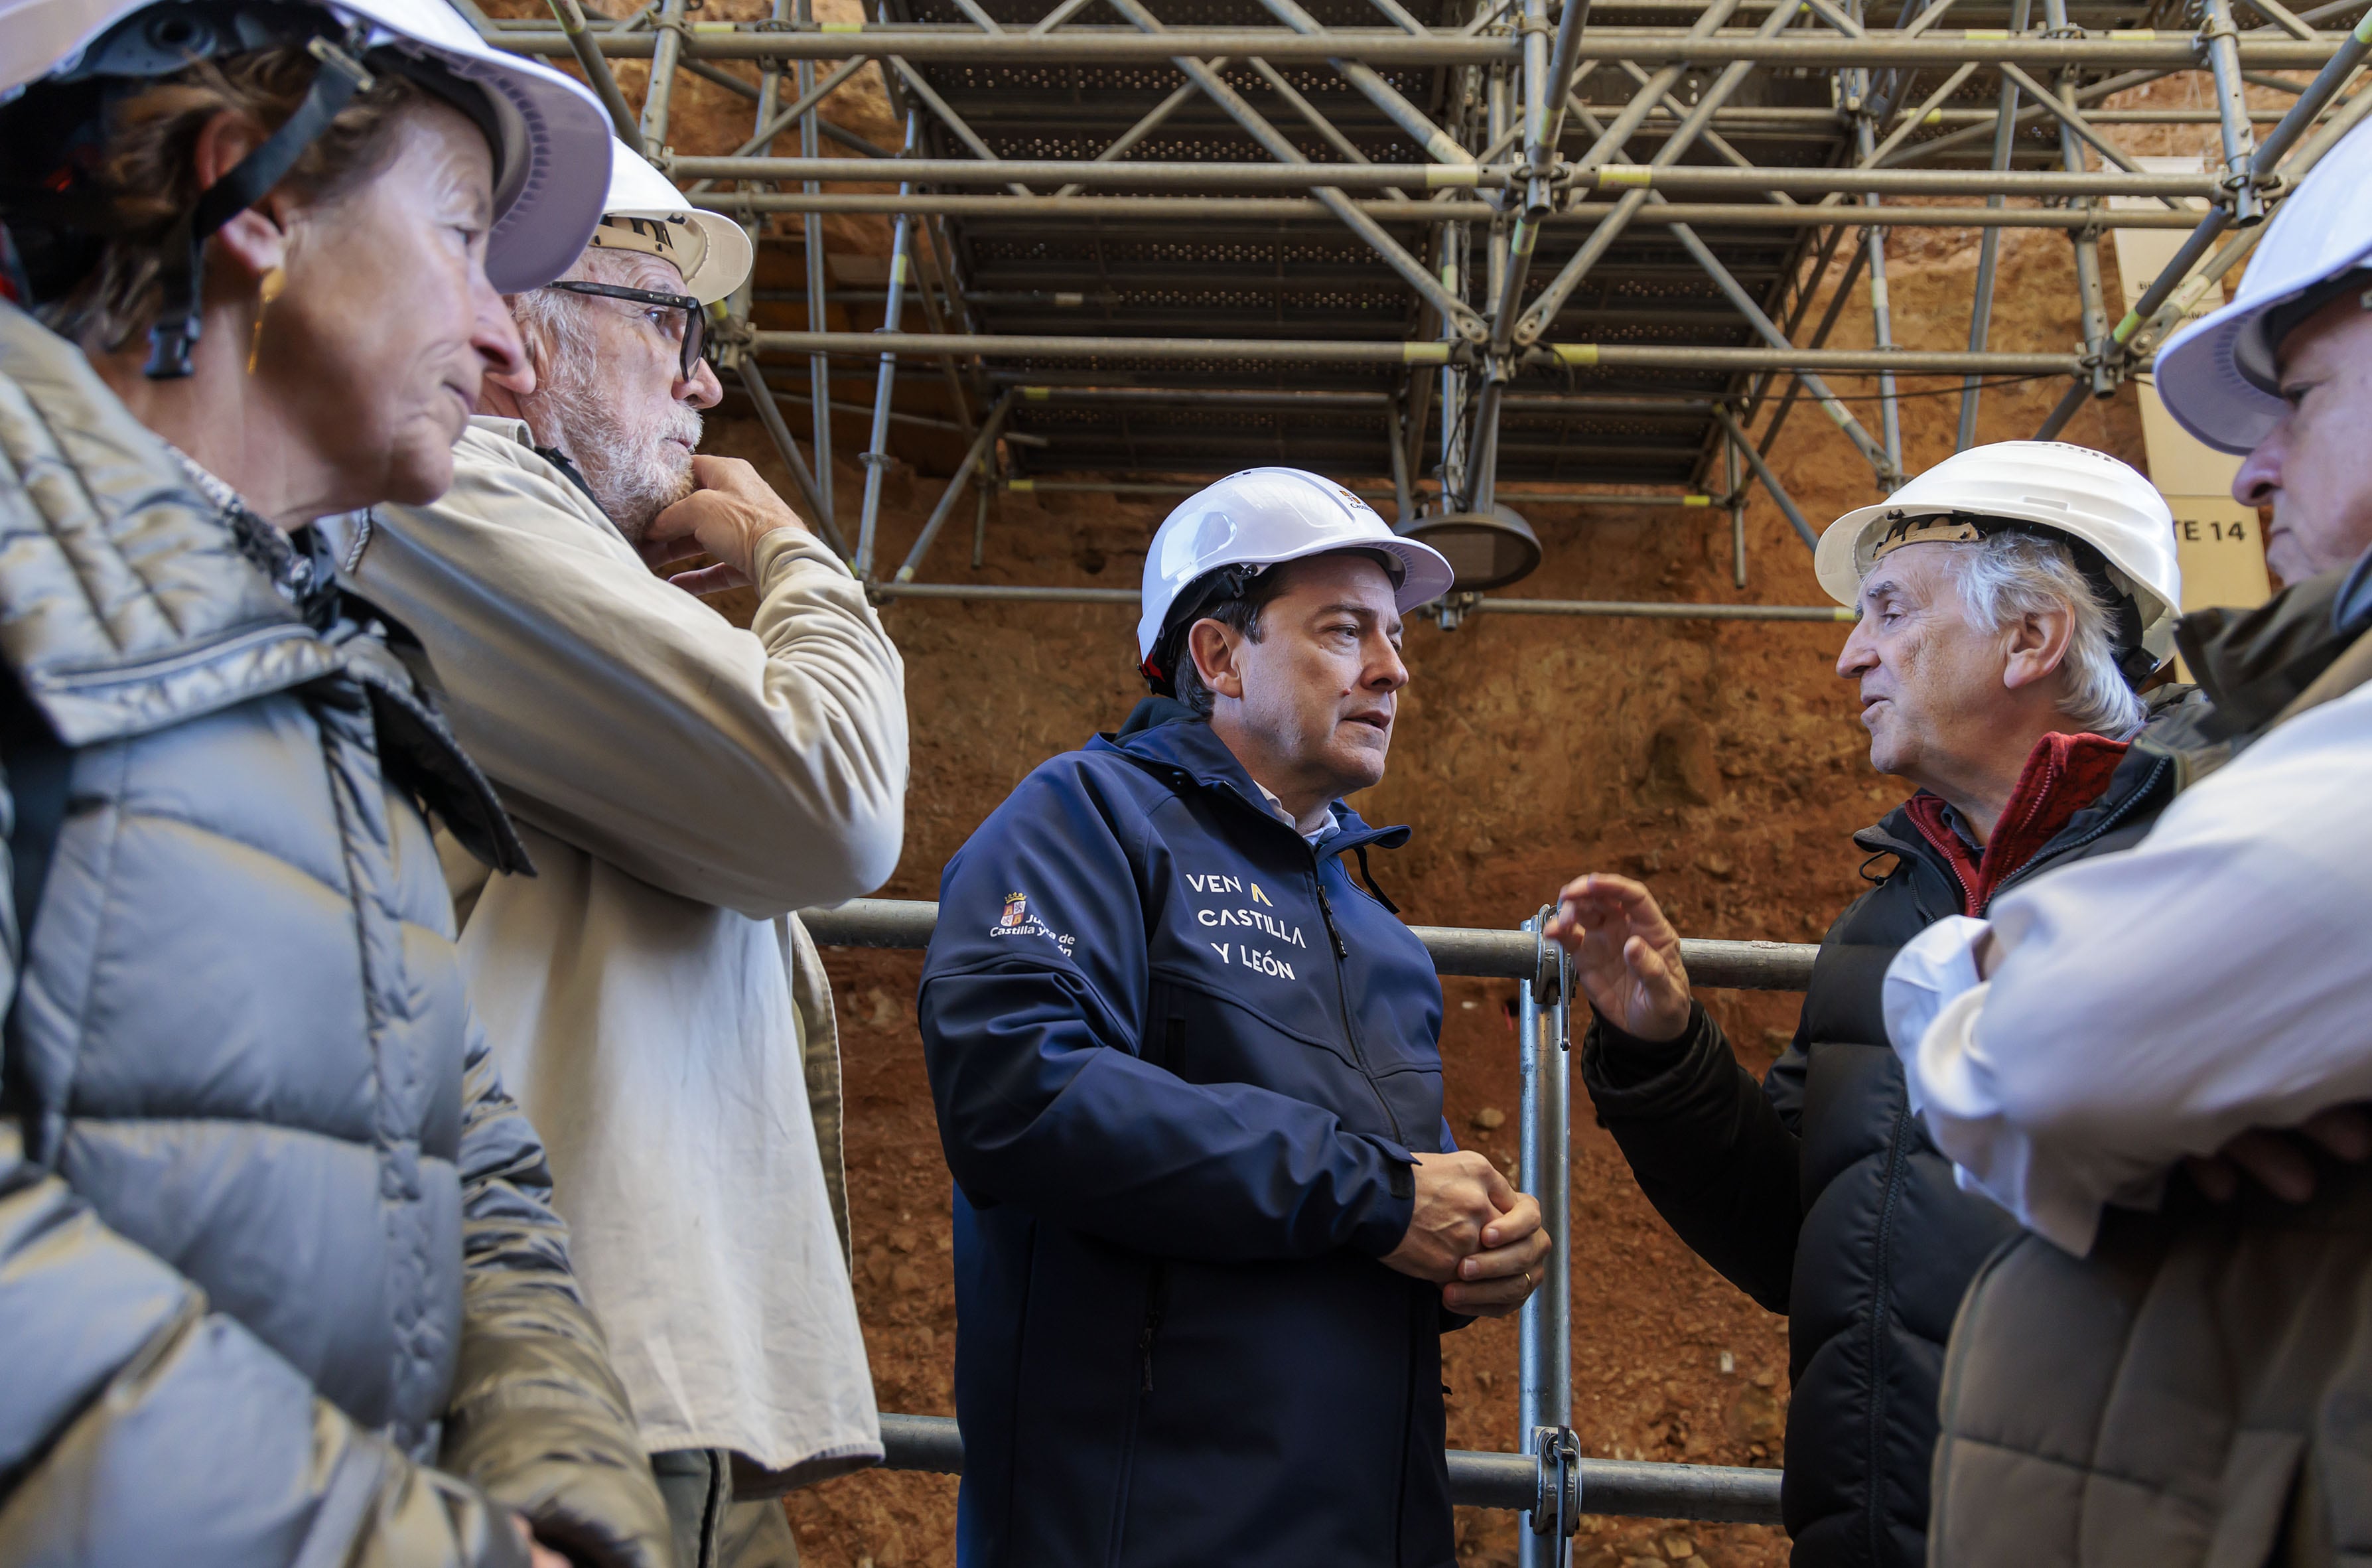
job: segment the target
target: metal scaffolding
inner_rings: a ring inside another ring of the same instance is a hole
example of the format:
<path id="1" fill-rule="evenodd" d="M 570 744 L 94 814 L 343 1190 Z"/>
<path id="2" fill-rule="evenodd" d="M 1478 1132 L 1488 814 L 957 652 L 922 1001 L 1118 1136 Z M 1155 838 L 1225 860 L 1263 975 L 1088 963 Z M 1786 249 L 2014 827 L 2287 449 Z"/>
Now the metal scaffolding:
<path id="1" fill-rule="evenodd" d="M 1554 1247 L 1542 1281 L 1519 1315 L 1517 1447 L 1508 1452 L 1453 1451 L 1448 1455 L 1451 1497 L 1459 1504 L 1512 1510 L 1527 1516 L 1521 1562 L 1529 1568 L 1555 1568 L 1584 1514 L 1773 1524 L 1779 1521 L 1780 1473 L 1774 1469 L 1587 1458 L 1580 1455 L 1571 1417 L 1571 1318 L 1568 1194 L 1571 1187 L 1570 1048 L 1567 975 L 1562 949 L 1541 940 L 1540 917 L 1516 930 L 1413 926 L 1441 974 L 1518 980 L 1517 1033 L 1522 1086 L 1517 1185 L 1537 1197 Z M 1800 991 L 1809 982 L 1817 946 L 1683 938 L 1682 959 L 1697 986 Z M 814 939 L 822 947 L 918 948 L 927 945 L 938 916 L 936 902 L 866 899 L 800 915 Z M 957 1474 L 962 1467 L 961 1439 L 951 1419 L 886 1413 L 881 1420 L 888 1467 Z"/>
<path id="2" fill-rule="evenodd" d="M 1902 395 L 1958 389 L 1965 444 L 1984 387 L 2007 378 L 2066 382 L 2044 435 L 2129 377 L 2188 299 L 2245 256 L 2264 215 L 2372 98 L 2340 99 L 2372 38 L 2362 0 L 2294 13 L 2273 0 L 870 0 L 864 23 L 818 20 L 808 0 L 781 0 L 766 22 L 692 21 L 682 0 L 660 0 L 616 24 L 552 0 L 554 18 L 487 24 L 506 48 L 578 62 L 623 120 L 608 58 L 653 63 L 635 133 L 703 202 L 804 250 L 806 297 L 757 297 L 717 334 L 752 401 L 773 401 L 756 361 L 809 368 L 799 422 L 761 410 L 814 505 L 833 508 L 832 379 L 876 371 L 864 487 L 848 554 L 867 582 L 913 584 L 961 498 L 972 494 L 977 559 L 992 493 L 1089 475 L 1116 489 L 1262 460 L 1311 467 L 1389 495 L 1404 521 L 1582 487 L 1609 505 L 1691 495 L 1728 515 L 1740 587 L 1747 492 L 1759 482 L 1808 534 L 1766 459 L 1796 402 L 1812 401 L 1853 443 L 1878 494 L 1901 481 Z M 1942 226 L 1985 230 L 1967 349 L 1920 353 L 1896 346 L 1886 231 Z M 2069 235 L 2084 341 L 2011 351 L 1988 342 L 1999 230 L 2025 226 Z M 923 418 L 962 429 L 970 449 L 896 572 L 875 560 L 887 450 L 901 389 L 908 432 Z M 895 220 L 878 330 L 831 330 L 823 218 L 867 213 Z M 2110 195 L 2159 202 L 2116 223 L 2192 230 L 2178 259 L 2112 330 L 2101 299 L 2100 202 Z M 686 70 L 756 99 L 753 135 L 728 156 L 669 156 L 669 82 Z M 2212 126 L 2221 153 L 2201 175 L 2148 173 L 2121 148 L 2113 126 Z M 829 118 L 831 95 L 869 68 L 905 131 L 893 150 Z M 2189 74 L 2204 87 L 2188 108 L 2114 108 L 2119 92 Z M 1867 301 L 1873 346 L 1829 348 L 1846 296 Z M 2279 112 L 2250 104 L 2249 83 L 2297 95 Z M 800 157 L 773 156 L 794 127 Z M 759 87 L 724 64 L 755 64 Z"/>

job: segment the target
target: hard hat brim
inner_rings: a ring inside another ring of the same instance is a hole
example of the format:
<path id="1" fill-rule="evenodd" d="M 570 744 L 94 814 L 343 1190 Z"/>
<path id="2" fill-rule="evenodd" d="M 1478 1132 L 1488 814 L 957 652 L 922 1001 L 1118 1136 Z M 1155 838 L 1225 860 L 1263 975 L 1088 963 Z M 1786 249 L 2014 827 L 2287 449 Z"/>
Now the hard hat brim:
<path id="1" fill-rule="evenodd" d="M 684 292 L 704 306 L 727 297 L 749 277 L 754 264 L 754 252 L 747 231 L 727 216 L 686 205 L 667 208 L 646 207 L 608 207 L 602 215 L 628 216 L 664 221 L 687 221 L 703 236 L 703 245 L 701 261 L 683 276 Z"/>
<path id="2" fill-rule="evenodd" d="M 599 218 L 609 182 L 612 127 L 591 90 L 550 66 L 493 48 L 446 0 L 338 0 L 322 7 L 344 23 L 365 18 L 374 26 L 367 49 L 393 48 L 485 93 L 502 140 L 486 263 L 488 281 L 505 295 L 525 292 L 558 278 L 577 259 Z M 63 67 L 150 0 L 0 0 L 0 36 L 7 45 L 0 64 L 0 92 L 34 82 Z"/>
<path id="3" fill-rule="evenodd" d="M 2160 349 L 2154 365 L 2154 386 L 2165 408 L 2188 433 L 2215 449 L 2235 455 L 2246 455 L 2267 437 L 2285 409 L 2283 400 L 2252 381 L 2242 370 L 2240 354 L 2244 334 L 2259 330 L 2264 314 L 2291 296 L 2260 302 L 2229 304 L 2181 328 Z"/>

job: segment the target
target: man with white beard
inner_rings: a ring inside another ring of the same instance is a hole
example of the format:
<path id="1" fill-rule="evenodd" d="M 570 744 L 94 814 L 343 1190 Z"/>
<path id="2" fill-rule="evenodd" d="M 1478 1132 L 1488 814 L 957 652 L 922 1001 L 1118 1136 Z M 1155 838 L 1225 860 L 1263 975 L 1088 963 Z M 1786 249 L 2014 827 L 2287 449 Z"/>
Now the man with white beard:
<path id="1" fill-rule="evenodd" d="M 900 855 L 908 750 L 901 661 L 855 580 L 745 461 L 694 454 L 718 382 L 700 355 L 703 308 L 738 286 L 752 264 L 748 236 L 729 220 L 692 210 L 656 168 L 619 147 L 604 223 L 562 281 L 512 299 L 529 368 L 488 383 L 487 410 L 459 442 L 453 489 L 430 507 L 383 507 L 351 520 L 339 552 L 343 578 L 420 639 L 457 731 L 517 819 L 539 875 L 491 877 L 466 855 L 448 854 L 464 968 L 506 1081 L 545 1135 L 581 1278 L 603 1325 L 669 1505 L 682 1568 L 780 1568 L 797 1560 L 778 1493 L 880 1458 L 878 1417 L 849 1282 L 837 1047 L 828 981 L 794 910 L 870 892 Z M 739 630 L 694 596 L 746 583 L 758 597 L 750 629 Z M 650 566 L 701 552 L 719 563 L 664 580 Z"/>

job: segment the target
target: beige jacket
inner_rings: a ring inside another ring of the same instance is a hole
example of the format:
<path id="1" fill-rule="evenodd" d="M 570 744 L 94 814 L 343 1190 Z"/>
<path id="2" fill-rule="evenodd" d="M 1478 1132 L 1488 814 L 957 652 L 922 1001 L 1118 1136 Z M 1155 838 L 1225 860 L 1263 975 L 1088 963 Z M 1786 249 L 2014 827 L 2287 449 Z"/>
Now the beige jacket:
<path id="1" fill-rule="evenodd" d="M 540 875 L 487 878 L 463 855 L 447 857 L 463 924 L 461 956 L 506 1078 L 546 1139 L 583 1281 L 606 1329 L 648 1448 L 727 1447 L 794 1485 L 878 1458 L 878 1419 L 848 1280 L 837 1043 L 828 981 L 793 909 L 860 896 L 887 878 L 900 852 L 908 749 L 901 659 L 856 583 L 822 544 L 795 529 L 767 535 L 753 563 L 760 604 L 749 632 L 657 577 L 583 493 L 529 448 L 524 424 L 480 418 L 458 444 L 455 486 L 432 507 L 384 507 L 345 531 L 340 562 L 352 585 L 423 640 L 456 729 L 517 819 Z"/>

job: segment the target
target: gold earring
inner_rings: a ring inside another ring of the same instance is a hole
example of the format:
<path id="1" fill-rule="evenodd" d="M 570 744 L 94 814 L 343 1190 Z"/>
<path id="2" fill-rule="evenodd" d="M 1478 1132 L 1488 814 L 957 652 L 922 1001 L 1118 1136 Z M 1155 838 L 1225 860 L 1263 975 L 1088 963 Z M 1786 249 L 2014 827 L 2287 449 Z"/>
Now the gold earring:
<path id="1" fill-rule="evenodd" d="M 275 264 L 262 275 L 260 285 L 259 308 L 251 336 L 250 355 L 247 364 L 247 374 L 251 377 L 256 370 L 265 315 L 269 308 L 285 291 L 286 280 L 285 269 Z"/>

